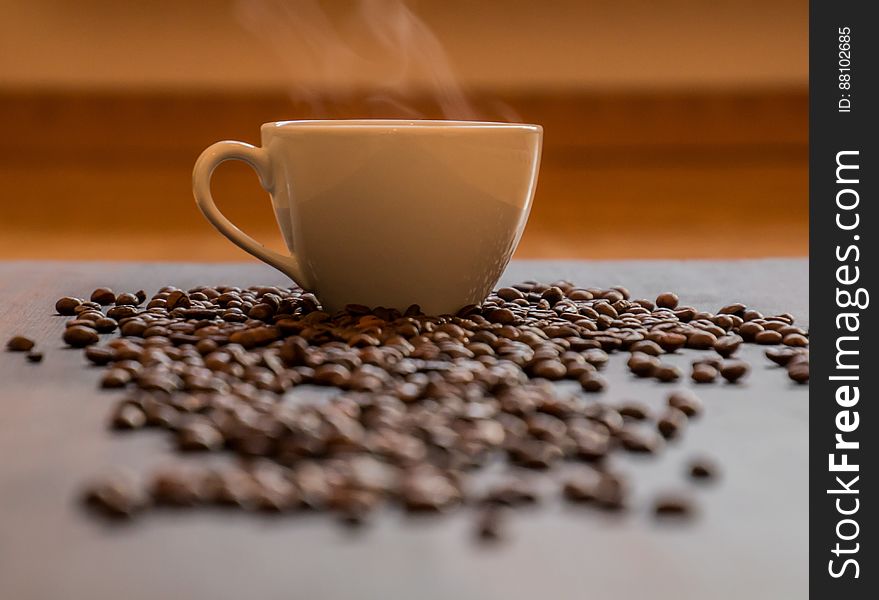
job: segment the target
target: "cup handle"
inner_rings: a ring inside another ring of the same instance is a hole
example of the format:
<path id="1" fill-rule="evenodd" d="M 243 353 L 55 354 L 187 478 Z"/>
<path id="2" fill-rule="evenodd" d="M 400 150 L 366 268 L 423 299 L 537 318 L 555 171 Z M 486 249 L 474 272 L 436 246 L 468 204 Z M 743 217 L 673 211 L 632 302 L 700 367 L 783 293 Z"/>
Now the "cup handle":
<path id="1" fill-rule="evenodd" d="M 219 164 L 228 160 L 240 160 L 252 167 L 257 174 L 262 187 L 271 195 L 273 188 L 273 181 L 270 161 L 267 152 L 263 149 L 240 141 L 220 141 L 206 148 L 196 161 L 193 172 L 193 192 L 196 203 L 202 213 L 213 226 L 228 239 L 250 254 L 281 271 L 289 277 L 302 288 L 309 289 L 308 282 L 295 255 L 287 256 L 268 249 L 242 231 L 224 216 L 216 206 L 211 194 L 210 183 L 213 172 Z"/>

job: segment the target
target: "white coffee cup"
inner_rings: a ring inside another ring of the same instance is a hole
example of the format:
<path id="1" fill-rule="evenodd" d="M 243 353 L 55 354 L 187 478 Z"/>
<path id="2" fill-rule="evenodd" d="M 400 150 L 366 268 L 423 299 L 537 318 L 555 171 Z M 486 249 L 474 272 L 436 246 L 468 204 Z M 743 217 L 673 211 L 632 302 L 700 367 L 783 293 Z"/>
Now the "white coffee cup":
<path id="1" fill-rule="evenodd" d="M 427 314 L 451 314 L 467 304 L 479 304 L 496 284 L 516 248 L 529 214 L 538 176 L 543 130 L 538 125 L 453 121 L 360 120 L 312 121 L 269 122 L 261 126 L 262 148 L 235 141 L 221 141 L 205 149 L 195 164 L 192 190 L 201 212 L 222 234 L 249 253 L 282 271 L 301 287 L 314 293 L 330 313 L 350 304 L 401 309 L 417 303 Z M 267 249 L 232 224 L 216 207 L 209 188 L 212 172 L 222 161 L 240 159 L 255 169 L 262 185 L 271 195 L 275 214 L 290 255 Z"/>

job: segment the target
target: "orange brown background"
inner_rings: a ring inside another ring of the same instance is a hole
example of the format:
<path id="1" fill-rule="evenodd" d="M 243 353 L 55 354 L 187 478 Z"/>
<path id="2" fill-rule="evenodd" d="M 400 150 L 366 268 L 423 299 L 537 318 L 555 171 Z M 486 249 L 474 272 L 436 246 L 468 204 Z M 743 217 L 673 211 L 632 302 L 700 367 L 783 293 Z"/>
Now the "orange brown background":
<path id="1" fill-rule="evenodd" d="M 808 253 L 807 157 L 808 153 L 807 1 L 596 0 L 424 0 L 406 3 L 442 43 L 460 84 L 482 113 L 491 117 L 512 113 L 546 128 L 543 164 L 532 216 L 517 254 L 519 258 L 681 258 L 794 256 Z M 366 100 L 374 86 L 385 87 L 396 57 L 387 56 L 353 72 L 328 73 L 295 35 L 271 45 L 241 20 L 246 0 L 115 2 L 104 0 L 0 0 L 0 231 L 0 258 L 191 260 L 238 260 L 246 256 L 212 231 L 195 208 L 190 191 L 190 168 L 203 147 L 225 137 L 258 143 L 258 124 L 272 120 L 320 117 L 400 116 L 387 106 L 380 115 Z M 214 183 L 216 199 L 232 220 L 269 246 L 281 247 L 268 202 L 248 168 L 234 163 L 220 168 Z M 414 69 L 394 88 L 407 108 L 426 116 L 441 116 L 430 92 L 430 68 Z M 347 23 L 340 35 L 358 49 L 357 2 L 342 0 L 319 3 L 330 23 Z M 296 94 L 303 89 L 330 101 L 318 109 Z"/>

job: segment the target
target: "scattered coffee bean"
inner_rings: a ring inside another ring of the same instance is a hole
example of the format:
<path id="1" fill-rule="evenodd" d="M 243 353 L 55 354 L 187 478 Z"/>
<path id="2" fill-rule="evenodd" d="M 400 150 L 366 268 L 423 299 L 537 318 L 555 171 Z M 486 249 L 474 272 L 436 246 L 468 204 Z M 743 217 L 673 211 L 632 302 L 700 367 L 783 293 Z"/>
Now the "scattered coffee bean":
<path id="1" fill-rule="evenodd" d="M 497 291 L 497 295 L 503 300 L 507 302 L 511 302 L 517 300 L 524 299 L 525 295 L 520 291 L 514 288 L 505 287 L 507 288 L 502 288 Z"/>
<path id="2" fill-rule="evenodd" d="M 138 405 L 126 400 L 119 404 L 116 408 L 112 418 L 111 424 L 114 429 L 138 429 L 142 427 L 146 424 L 146 416 L 143 411 Z"/>
<path id="3" fill-rule="evenodd" d="M 632 373 L 639 377 L 651 377 L 661 365 L 660 360 L 654 356 L 638 351 L 632 353 L 627 363 L 628 367 Z"/>
<path id="4" fill-rule="evenodd" d="M 707 331 L 696 330 L 690 333 L 687 339 L 686 345 L 689 348 L 701 350 L 706 350 L 715 347 L 718 340 L 715 335 Z"/>
<path id="5" fill-rule="evenodd" d="M 735 383 L 749 372 L 749 364 L 743 360 L 733 359 L 728 359 L 723 362 L 720 371 L 721 376 L 729 382 L 731 383 Z"/>
<path id="6" fill-rule="evenodd" d="M 120 368 L 114 368 L 105 372 L 105 373 L 101 380 L 101 387 L 106 388 L 121 388 L 126 386 L 131 380 L 131 375 L 127 371 Z"/>
<path id="7" fill-rule="evenodd" d="M 712 480 L 717 478 L 718 468 L 713 461 L 703 458 L 699 458 L 691 460 L 688 467 L 689 476 L 694 479 L 701 480 Z"/>
<path id="8" fill-rule="evenodd" d="M 771 330 L 765 330 L 758 333 L 754 336 L 754 341 L 759 344 L 768 345 L 772 345 L 781 343 L 784 337 L 779 332 Z"/>
<path id="9" fill-rule="evenodd" d="M 792 364 L 788 366 L 788 376 L 794 381 L 801 384 L 807 383 L 809 380 L 809 361 L 804 361 Z"/>
<path id="10" fill-rule="evenodd" d="M 733 355 L 740 346 L 743 340 L 740 336 L 733 334 L 729 334 L 718 338 L 714 345 L 715 351 L 723 357 L 727 358 Z"/>
<path id="11" fill-rule="evenodd" d="M 167 468 L 154 473 L 149 488 L 152 499 L 156 504 L 181 507 L 186 506 L 193 506 L 202 500 L 201 482 L 188 471 L 181 468 Z"/>
<path id="12" fill-rule="evenodd" d="M 697 383 L 703 384 L 714 382 L 718 374 L 718 370 L 713 365 L 702 362 L 697 362 L 692 365 L 692 371 L 691 378 Z"/>
<path id="13" fill-rule="evenodd" d="M 93 302 L 103 306 L 109 305 L 114 303 L 116 299 L 115 293 L 110 288 L 97 288 L 92 293 L 90 297 L 91 302 Z"/>
<path id="14" fill-rule="evenodd" d="M 69 345 L 75 347 L 84 347 L 98 342 L 99 338 L 98 333 L 93 329 L 82 326 L 67 327 L 63 336 L 63 340 Z"/>
<path id="15" fill-rule="evenodd" d="M 137 306 L 144 301 L 136 295 L 131 293 L 120 293 L 115 300 L 115 304 L 118 306 L 124 305 Z"/>
<path id="16" fill-rule="evenodd" d="M 600 374 L 593 372 L 587 372 L 581 376 L 579 381 L 582 389 L 587 392 L 601 392 L 606 388 L 607 384 L 605 379 Z"/>
<path id="17" fill-rule="evenodd" d="M 502 511 L 495 507 L 483 509 L 478 518 L 477 523 L 477 535 L 480 540 L 494 542 L 499 540 L 503 537 L 502 516 Z"/>
<path id="18" fill-rule="evenodd" d="M 601 507 L 607 510 L 621 510 L 625 508 L 627 491 L 625 482 L 618 476 L 608 472 L 604 472 L 600 474 L 599 480 L 595 488 L 594 501 Z"/>
<path id="19" fill-rule="evenodd" d="M 691 501 L 688 497 L 680 494 L 667 493 L 657 497 L 654 501 L 654 514 L 658 517 L 690 518 L 694 515 L 695 510 Z"/>
<path id="20" fill-rule="evenodd" d="M 662 333 L 656 341 L 662 348 L 665 352 L 672 353 L 681 348 L 686 344 L 687 339 L 686 335 L 675 333 Z"/>
<path id="21" fill-rule="evenodd" d="M 806 347 L 809 343 L 808 338 L 801 334 L 795 333 L 790 333 L 785 335 L 782 341 L 786 346 L 797 347 Z"/>
<path id="22" fill-rule="evenodd" d="M 32 363 L 38 363 L 42 362 L 43 358 L 43 353 L 38 351 L 32 350 L 27 355 L 27 360 Z"/>
<path id="23" fill-rule="evenodd" d="M 581 472 L 573 476 L 568 477 L 563 483 L 562 492 L 564 497 L 569 501 L 578 503 L 595 501 L 600 477 L 596 472 Z"/>
<path id="24" fill-rule="evenodd" d="M 117 323 L 115 320 L 108 318 L 99 318 L 94 321 L 94 328 L 100 333 L 109 333 L 114 331 L 117 327 Z"/>
<path id="25" fill-rule="evenodd" d="M 683 389 L 673 392 L 667 396 L 667 401 L 668 405 L 679 410 L 689 417 L 697 416 L 702 412 L 703 408 L 701 400 L 690 390 Z"/>
<path id="26" fill-rule="evenodd" d="M 618 408 L 618 412 L 622 417 L 639 421 L 647 419 L 649 415 L 649 409 L 643 404 L 635 402 L 629 402 L 622 405 Z"/>
<path id="27" fill-rule="evenodd" d="M 33 349 L 35 342 L 27 337 L 21 336 L 14 336 L 7 341 L 7 350 L 15 352 L 27 352 Z"/>
<path id="28" fill-rule="evenodd" d="M 673 365 L 661 364 L 653 371 L 653 377 L 662 382 L 671 382 L 680 378 L 682 371 Z"/>
<path id="29" fill-rule="evenodd" d="M 55 309 L 58 314 L 65 316 L 72 316 L 76 314 L 74 310 L 82 304 L 82 299 L 71 297 L 62 297 L 55 303 Z"/>
<path id="30" fill-rule="evenodd" d="M 482 499 L 482 504 L 499 505 L 513 507 L 529 504 L 535 504 L 538 500 L 538 496 L 534 488 L 523 479 L 519 478 L 492 487 Z"/>
<path id="31" fill-rule="evenodd" d="M 95 293 L 93 301 L 59 299 L 59 312 L 71 313 L 63 338 L 72 345 L 82 345 L 89 362 L 102 367 L 101 387 L 128 388 L 130 394 L 113 411 L 110 426 L 131 429 L 150 426 L 167 430 L 180 450 L 222 450 L 247 462 L 217 471 L 193 457 L 185 468 L 167 468 L 154 473 L 146 489 L 157 504 L 185 506 L 219 503 L 251 510 L 287 511 L 303 507 L 331 512 L 346 524 L 361 524 L 384 502 L 398 503 L 411 512 L 442 512 L 460 504 L 513 508 L 538 502 L 535 486 L 516 477 L 472 497 L 470 474 L 502 459 L 510 469 L 554 470 L 573 460 L 594 467 L 580 484 L 570 480 L 563 490 L 568 499 L 614 510 L 625 507 L 628 490 L 621 476 L 606 471 L 616 452 L 657 453 L 667 440 L 683 435 L 689 418 L 702 410 L 701 402 L 687 389 L 672 393 L 654 425 L 646 405 L 634 401 L 615 406 L 591 393 L 606 390 L 607 382 L 599 373 L 622 351 L 634 374 L 670 382 L 681 377 L 680 369 L 657 358 L 685 347 L 731 357 L 741 344 L 767 333 L 797 342 L 807 332 L 793 326 L 793 318 L 765 317 L 738 305 L 719 315 L 680 305 L 674 293 L 662 294 L 656 301 L 634 300 L 626 288 L 580 288 L 561 280 L 551 284 L 527 282 L 499 290 L 479 306 L 466 306 L 453 315 L 428 316 L 415 305 L 404 311 L 353 305 L 333 314 L 322 310 L 314 295 L 295 288 L 206 286 L 185 290 L 166 286 L 154 295 Z M 785 361 L 789 369 L 808 369 L 807 348 L 781 344 L 768 349 L 793 352 Z M 693 370 L 715 376 L 726 364 L 716 354 L 693 361 Z M 569 388 L 564 379 L 580 382 L 580 390 Z M 117 331 L 101 342 L 97 333 Z"/>
<path id="32" fill-rule="evenodd" d="M 128 518 L 146 506 L 147 500 L 134 477 L 124 473 L 119 473 L 104 478 L 89 485 L 83 494 L 86 504 L 93 509 L 99 511 L 108 516 L 119 518 Z"/>
<path id="33" fill-rule="evenodd" d="M 651 429 L 644 429 L 627 426 L 620 431 L 618 438 L 623 448 L 632 452 L 640 453 L 653 454 L 659 451 L 663 444 L 662 437 Z"/>
<path id="34" fill-rule="evenodd" d="M 747 308 L 746 305 L 739 303 L 734 303 L 723 307 L 716 312 L 721 315 L 731 315 L 742 316 Z"/>
<path id="35" fill-rule="evenodd" d="M 216 450 L 223 446 L 224 440 L 223 436 L 208 420 L 197 418 L 187 421 L 178 428 L 177 433 L 177 437 L 178 447 L 182 450 L 192 451 L 207 450 Z"/>
<path id="36" fill-rule="evenodd" d="M 670 309 L 674 309 L 678 306 L 679 300 L 678 296 L 671 292 L 665 292 L 656 297 L 656 307 Z"/>
<path id="37" fill-rule="evenodd" d="M 102 346 L 91 345 L 86 348 L 85 353 L 87 359 L 95 365 L 102 366 L 111 362 L 114 358 L 114 351 L 108 347 Z"/>
<path id="38" fill-rule="evenodd" d="M 658 356 L 663 353 L 662 348 L 655 341 L 649 340 L 641 340 L 634 343 L 630 348 L 632 353 L 638 352 L 652 356 Z"/>
<path id="39" fill-rule="evenodd" d="M 780 366 L 786 366 L 799 352 L 793 348 L 785 347 L 779 347 L 777 348 L 770 348 L 765 351 L 765 356 Z"/>
<path id="40" fill-rule="evenodd" d="M 751 322 L 747 322 L 740 326 L 737 333 L 742 337 L 745 342 L 754 342 L 756 335 L 764 331 L 763 326 L 758 323 Z"/>
<path id="41" fill-rule="evenodd" d="M 687 421 L 687 414 L 678 408 L 671 407 L 666 410 L 657 423 L 657 429 L 665 439 L 671 439 L 677 437 L 681 431 L 685 428 Z"/>

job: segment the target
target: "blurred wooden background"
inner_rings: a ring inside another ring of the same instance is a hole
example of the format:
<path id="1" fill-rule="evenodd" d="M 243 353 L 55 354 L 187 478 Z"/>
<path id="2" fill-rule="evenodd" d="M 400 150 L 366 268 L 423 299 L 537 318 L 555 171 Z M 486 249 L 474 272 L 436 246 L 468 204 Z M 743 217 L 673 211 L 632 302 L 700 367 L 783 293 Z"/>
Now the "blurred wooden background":
<path id="1" fill-rule="evenodd" d="M 212 231 L 195 208 L 190 191 L 191 166 L 200 151 L 215 140 L 229 138 L 258 143 L 258 124 L 271 120 L 322 117 L 442 116 L 436 101 L 436 48 L 416 38 L 425 33 L 402 19 L 408 6 L 442 46 L 462 87 L 482 118 L 516 118 L 545 126 L 543 163 L 533 213 L 517 255 L 522 258 L 579 257 L 748 257 L 808 253 L 807 2 L 790 0 L 701 2 L 697 0 L 639 1 L 424 0 L 420 2 L 281 0 L 123 3 L 100 0 L 33 0 L 27 3 L 0 0 L 0 191 L 0 258 L 77 258 L 167 260 L 233 260 L 246 256 Z M 281 247 L 268 201 L 246 166 L 224 164 L 215 178 L 215 197 L 231 219 L 268 246 Z M 387 23 L 393 24 L 391 45 L 374 48 Z M 377 89 L 385 103 L 375 103 Z"/>

